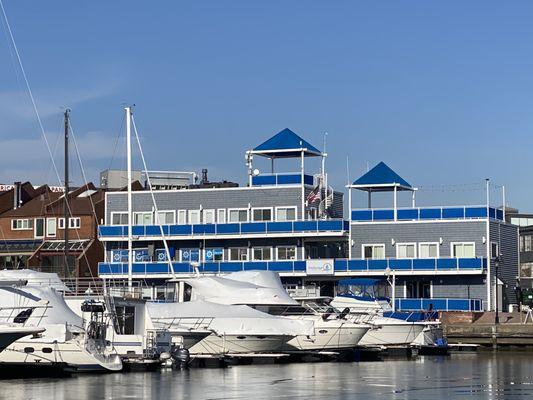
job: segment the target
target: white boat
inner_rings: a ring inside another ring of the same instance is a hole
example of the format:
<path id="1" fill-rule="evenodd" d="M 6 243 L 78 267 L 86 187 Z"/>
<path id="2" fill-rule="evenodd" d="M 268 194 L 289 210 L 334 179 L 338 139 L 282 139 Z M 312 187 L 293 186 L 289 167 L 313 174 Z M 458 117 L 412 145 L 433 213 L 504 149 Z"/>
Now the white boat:
<path id="1" fill-rule="evenodd" d="M 343 318 L 339 318 L 339 314 L 325 313 L 315 309 L 302 307 L 285 291 L 277 274 L 269 271 L 245 271 L 232 273 L 221 277 L 212 277 L 204 276 L 186 280 L 186 283 L 192 287 L 192 297 L 197 299 L 224 304 L 235 304 L 248 305 L 260 311 L 295 321 L 305 321 L 313 323 L 313 330 L 311 334 L 298 335 L 289 341 L 284 349 L 308 351 L 350 349 L 356 347 L 363 336 L 372 327 L 367 324 L 353 322 Z"/>
<path id="2" fill-rule="evenodd" d="M 22 326 L 15 324 L 8 324 L 2 323 L 0 326 L 0 352 L 1 352 L 10 345 L 17 340 L 22 338 L 26 336 L 38 334 L 44 332 L 45 328 L 30 327 Z"/>
<path id="3" fill-rule="evenodd" d="M 116 352 L 107 344 L 105 336 L 105 329 L 95 325 L 91 331 L 85 331 L 82 319 L 72 312 L 65 302 L 63 296 L 53 289 L 42 286 L 33 286 L 27 285 L 18 287 L 0 287 L 0 320 L 7 323 L 18 322 L 34 327 L 43 328 L 43 332 L 29 336 L 24 336 L 6 347 L 4 351 L 0 353 L 0 367 L 8 368 L 20 366 L 27 369 L 34 367 L 41 369 L 48 367 L 71 372 L 108 371 L 118 371 L 122 369 L 122 363 Z M 9 309 L 15 307 L 24 309 L 14 316 Z"/>
<path id="4" fill-rule="evenodd" d="M 220 355 L 225 354 L 272 353 L 280 350 L 289 340 L 302 333 L 306 334 L 312 332 L 312 325 L 306 322 L 298 321 L 292 321 L 266 314 L 243 305 L 225 305 L 202 301 L 192 301 L 181 303 L 148 303 L 148 309 L 152 319 L 158 323 L 166 325 L 170 330 L 188 328 L 208 333 L 210 334 L 190 349 L 191 355 L 198 354 Z"/>
<path id="5" fill-rule="evenodd" d="M 374 279 L 355 279 L 340 280 L 339 287 L 341 293 L 334 297 L 329 304 L 340 310 L 348 310 L 353 320 L 364 321 L 381 328 L 368 331 L 359 344 L 366 346 L 399 346 L 415 344 L 420 345 L 434 345 L 442 335 L 442 329 L 439 321 L 429 320 L 425 318 L 420 319 L 420 313 L 400 312 L 394 312 L 387 298 L 375 297 L 372 292 L 364 289 L 359 288 L 376 284 Z"/>

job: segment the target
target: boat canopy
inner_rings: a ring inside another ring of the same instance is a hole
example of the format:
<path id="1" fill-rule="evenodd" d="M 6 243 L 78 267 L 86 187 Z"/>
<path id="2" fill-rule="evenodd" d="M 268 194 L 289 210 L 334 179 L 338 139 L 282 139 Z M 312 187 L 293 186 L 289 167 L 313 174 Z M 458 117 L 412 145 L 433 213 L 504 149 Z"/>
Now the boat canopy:
<path id="1" fill-rule="evenodd" d="M 70 290 L 61 280 L 56 273 L 48 273 L 36 271 L 29 269 L 10 270 L 4 269 L 6 270 L 0 270 L 0 281 L 26 281 L 28 285 L 49 287 L 62 292 L 69 292 Z"/>

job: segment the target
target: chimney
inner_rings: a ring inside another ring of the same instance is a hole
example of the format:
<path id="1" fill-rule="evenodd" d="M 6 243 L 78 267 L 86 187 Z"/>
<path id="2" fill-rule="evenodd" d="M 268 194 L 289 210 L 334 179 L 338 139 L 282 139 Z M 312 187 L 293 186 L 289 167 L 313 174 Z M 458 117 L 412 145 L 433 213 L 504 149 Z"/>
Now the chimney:
<path id="1" fill-rule="evenodd" d="M 202 168 L 202 175 L 201 184 L 205 184 L 209 182 L 208 179 L 208 170 L 204 168 L 203 170 Z"/>
<path id="2" fill-rule="evenodd" d="M 13 191 L 14 189 L 13 200 L 13 209 L 16 209 L 20 207 L 22 202 L 21 193 L 21 182 L 14 182 L 14 186 Z"/>

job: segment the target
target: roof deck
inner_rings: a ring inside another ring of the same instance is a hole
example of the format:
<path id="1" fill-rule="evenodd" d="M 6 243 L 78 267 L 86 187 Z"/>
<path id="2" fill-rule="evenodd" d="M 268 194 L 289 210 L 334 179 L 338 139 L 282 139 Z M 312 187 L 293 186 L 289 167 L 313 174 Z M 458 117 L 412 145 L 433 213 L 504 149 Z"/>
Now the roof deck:
<path id="1" fill-rule="evenodd" d="M 449 207 L 423 207 L 401 208 L 396 209 L 392 208 L 362 209 L 353 209 L 351 212 L 351 222 L 372 222 L 395 221 L 417 221 L 440 220 L 461 220 L 484 219 L 489 218 L 502 221 L 504 220 L 503 210 L 498 208 L 483 206 L 453 206 Z"/>

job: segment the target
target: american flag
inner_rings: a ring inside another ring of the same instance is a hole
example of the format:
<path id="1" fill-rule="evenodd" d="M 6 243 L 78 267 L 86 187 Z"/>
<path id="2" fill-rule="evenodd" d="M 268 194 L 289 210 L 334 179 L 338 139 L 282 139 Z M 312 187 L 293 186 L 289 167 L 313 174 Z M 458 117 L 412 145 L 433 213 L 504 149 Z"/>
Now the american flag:
<path id="1" fill-rule="evenodd" d="M 320 187 L 318 186 L 316 186 L 309 194 L 306 199 L 309 205 L 321 199 Z"/>

